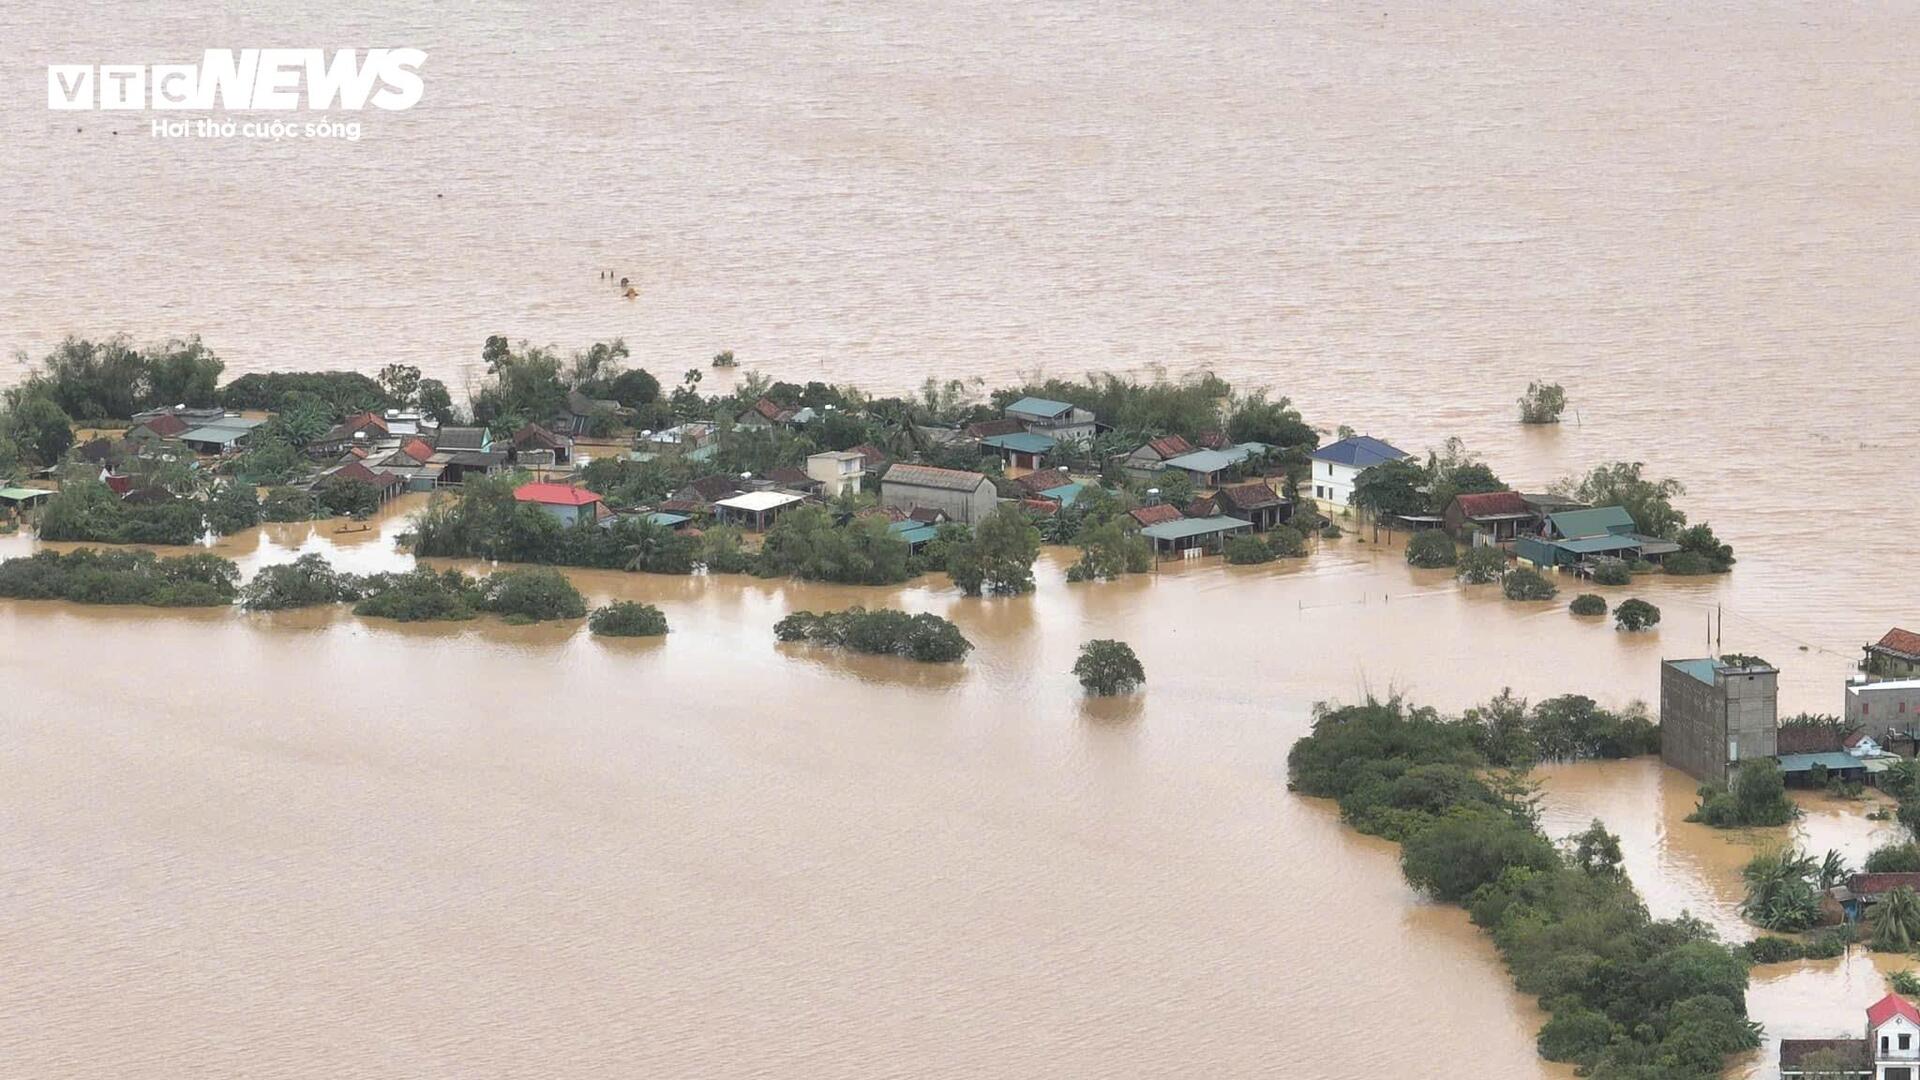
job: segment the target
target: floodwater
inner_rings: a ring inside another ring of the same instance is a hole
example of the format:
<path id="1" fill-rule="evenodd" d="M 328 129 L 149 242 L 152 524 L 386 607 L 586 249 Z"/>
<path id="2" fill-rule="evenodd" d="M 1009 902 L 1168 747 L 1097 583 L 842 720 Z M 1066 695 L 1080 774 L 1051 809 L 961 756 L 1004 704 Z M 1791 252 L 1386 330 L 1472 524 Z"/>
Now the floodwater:
<path id="1" fill-rule="evenodd" d="M 1499 690 L 1651 699 L 1658 659 L 1706 649 L 1709 611 L 1724 610 L 1722 645 L 1779 662 L 1784 708 L 1834 711 L 1857 646 L 1914 615 L 1920 408 L 1914 396 L 1918 10 L 1777 3 L 1519 9 L 1510 5 L 732 5 L 641 5 L 381 5 L 379 14 L 13 4 L 0 11 L 0 352 L 39 354 L 65 333 L 201 334 L 239 371 L 410 362 L 463 388 L 489 332 L 572 346 L 618 334 L 667 378 L 725 347 L 769 375 L 907 389 L 926 377 L 1203 369 L 1291 395 L 1315 424 L 1347 424 L 1419 451 L 1457 434 L 1523 487 L 1622 457 L 1688 484 L 1684 505 L 1740 551 L 1731 577 L 1635 585 L 1667 618 L 1636 638 L 1406 569 L 1395 551 L 1350 536 L 1294 566 L 1190 566 L 1114 584 L 1068 587 L 1051 553 L 1033 598 L 967 602 L 933 581 L 894 590 L 582 573 L 588 592 L 659 602 L 676 629 L 663 643 L 598 643 L 576 627 L 392 627 L 333 613 L 141 612 L 0 604 L 0 951 L 0 1076 L 997 1076 L 1566 1077 L 1534 1056 L 1535 1012 L 1459 912 L 1422 903 L 1401 881 L 1391 847 L 1344 831 L 1329 808 L 1284 793 L 1284 757 L 1316 700 L 1393 689 L 1453 709 Z M 364 115 L 361 141 L 156 140 L 139 114 L 45 112 L 44 63 L 191 61 L 204 47 L 407 44 L 428 50 L 427 99 L 411 113 Z M 1561 833 L 1605 817 L 1657 913 L 1691 910 L 1738 936 L 1736 868 L 1763 838 L 1689 827 L 1685 779 L 1639 761 L 1548 770 L 1549 822 Z M 980 648 L 954 671 L 775 645 L 769 627 L 787 610 L 887 602 L 952 616 Z M 1870 960 L 1760 970 L 1751 1003 L 1773 1037 L 1841 1034 L 1880 989 Z M 407 503 L 367 534 L 282 525 L 222 546 L 249 568 L 316 549 L 357 570 L 404 563 L 390 545 Z M 1066 673 L 1079 640 L 1131 641 L 1153 680 L 1138 699 L 1088 706 Z M 1859 808 L 1814 800 L 1797 833 L 1858 858 L 1879 828 Z M 1513 398 L 1542 376 L 1568 387 L 1569 422 L 1548 431 L 1515 425 Z M 641 298 L 618 300 L 598 270 L 633 276 Z M 1392 1038 L 1363 1038 L 1357 1017 L 1391 1017 Z"/>

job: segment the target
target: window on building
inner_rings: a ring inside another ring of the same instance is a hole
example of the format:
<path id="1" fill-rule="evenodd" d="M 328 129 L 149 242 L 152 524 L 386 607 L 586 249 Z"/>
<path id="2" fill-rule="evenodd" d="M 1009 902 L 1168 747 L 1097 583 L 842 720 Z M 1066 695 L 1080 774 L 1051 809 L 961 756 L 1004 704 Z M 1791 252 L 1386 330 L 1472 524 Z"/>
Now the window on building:
<path id="1" fill-rule="evenodd" d="M 1870 712 L 1870 703 L 1866 702 L 1861 702 L 1861 715 L 1866 717 Z"/>
<path id="2" fill-rule="evenodd" d="M 1887 1036 L 1881 1036 L 1880 1041 L 1880 1050 L 1883 1055 L 1889 1051 L 1889 1040 Z"/>
<path id="3" fill-rule="evenodd" d="M 1897 1036 L 1897 1042 L 1899 1050 L 1906 1050 L 1910 1049 L 1911 1043 L 1911 1034 L 1903 1033 Z"/>

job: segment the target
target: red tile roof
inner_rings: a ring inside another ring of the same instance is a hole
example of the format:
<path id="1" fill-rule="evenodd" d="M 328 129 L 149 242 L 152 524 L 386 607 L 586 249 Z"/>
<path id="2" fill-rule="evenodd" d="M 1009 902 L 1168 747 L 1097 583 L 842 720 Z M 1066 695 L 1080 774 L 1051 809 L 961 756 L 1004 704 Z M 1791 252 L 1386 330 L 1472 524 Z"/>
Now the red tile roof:
<path id="1" fill-rule="evenodd" d="M 1868 1008 L 1867 1013 L 1870 1028 L 1877 1028 L 1897 1015 L 1903 1017 L 1920 1026 L 1920 1010 L 1904 999 L 1895 994 L 1890 993 Z"/>
<path id="2" fill-rule="evenodd" d="M 514 490 L 516 501 L 552 505 L 581 506 L 599 502 L 602 496 L 589 490 L 559 483 L 536 483 L 522 484 Z"/>
<path id="3" fill-rule="evenodd" d="M 1848 734 L 1842 741 L 1842 747 L 1850 749 L 1856 747 L 1861 741 L 1867 737 L 1865 731 L 1857 730 Z"/>
<path id="4" fill-rule="evenodd" d="M 1142 507 L 1129 511 L 1130 516 L 1142 526 L 1146 526 L 1178 520 L 1183 516 L 1178 509 L 1170 504 L 1157 504 L 1152 506 Z"/>
<path id="5" fill-rule="evenodd" d="M 169 413 L 165 413 L 147 419 L 135 427 L 144 427 L 163 438 L 171 438 L 189 429 L 189 425 L 179 417 Z"/>
<path id="6" fill-rule="evenodd" d="M 1847 883 L 1849 890 L 1857 896 L 1868 896 L 1882 894 L 1902 886 L 1920 890 L 1920 873 L 1910 872 L 1890 872 L 1886 873 L 1857 873 L 1850 876 Z M 1920 1023 L 1920 1018 L 1916 1018 L 1916 1023 Z"/>
<path id="7" fill-rule="evenodd" d="M 384 434 L 389 430 L 384 418 L 372 412 L 364 412 L 347 418 L 342 425 L 348 432 L 371 428 L 376 428 Z"/>
<path id="8" fill-rule="evenodd" d="M 1195 448 L 1182 435 L 1174 434 L 1150 440 L 1148 445 L 1162 460 L 1193 452 Z"/>
<path id="9" fill-rule="evenodd" d="M 425 464 L 434 454 L 434 448 L 423 439 L 416 437 L 405 442 L 400 449 L 401 453 L 417 462 Z"/>
<path id="10" fill-rule="evenodd" d="M 1249 483 L 1224 487 L 1214 494 L 1218 502 L 1237 510 L 1250 510 L 1280 505 L 1285 501 L 1267 485 L 1262 483 Z"/>
<path id="11" fill-rule="evenodd" d="M 404 481 L 392 474 L 376 472 L 357 460 L 335 471 L 331 476 L 365 483 L 381 489 L 388 489 Z"/>
<path id="12" fill-rule="evenodd" d="M 1464 515 L 1469 518 L 1510 514 L 1526 514 L 1530 512 L 1520 493 L 1511 491 L 1459 494 L 1456 499 Z"/>
<path id="13" fill-rule="evenodd" d="M 1876 644 L 1877 648 L 1909 657 L 1920 658 L 1920 634 L 1897 628 L 1889 630 Z"/>

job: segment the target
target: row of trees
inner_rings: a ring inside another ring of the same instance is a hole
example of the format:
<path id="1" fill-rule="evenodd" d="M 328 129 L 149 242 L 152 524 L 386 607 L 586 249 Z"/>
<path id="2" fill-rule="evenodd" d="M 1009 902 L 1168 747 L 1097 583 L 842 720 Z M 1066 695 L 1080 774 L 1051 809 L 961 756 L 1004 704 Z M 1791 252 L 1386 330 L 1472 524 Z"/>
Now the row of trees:
<path id="1" fill-rule="evenodd" d="M 1542 1057 L 1576 1064 L 1601 1080 L 1705 1080 L 1718 1076 L 1727 1056 L 1758 1046 L 1758 1029 L 1746 1017 L 1747 964 L 1743 956 L 1716 940 L 1710 927 L 1691 917 L 1654 921 L 1623 872 L 1619 842 L 1599 822 L 1558 846 L 1541 833 L 1530 787 L 1481 752 L 1477 725 L 1395 700 L 1317 709 L 1312 732 L 1289 753 L 1289 786 L 1300 794 L 1337 799 L 1343 818 L 1361 830 L 1401 842 L 1403 872 L 1411 883 L 1441 901 L 1459 904 L 1491 935 L 1520 991 L 1536 997 L 1551 1015 L 1536 1040 Z"/>

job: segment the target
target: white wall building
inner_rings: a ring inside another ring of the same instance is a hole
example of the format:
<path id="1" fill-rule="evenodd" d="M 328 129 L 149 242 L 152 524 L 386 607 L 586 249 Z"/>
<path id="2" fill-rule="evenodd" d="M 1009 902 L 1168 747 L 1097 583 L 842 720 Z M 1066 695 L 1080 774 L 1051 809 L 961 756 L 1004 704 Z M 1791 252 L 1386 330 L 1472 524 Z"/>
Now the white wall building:
<path id="1" fill-rule="evenodd" d="M 1322 505 L 1342 510 L 1350 508 L 1356 478 L 1367 468 L 1387 462 L 1407 459 L 1412 456 L 1383 441 L 1369 436 L 1361 435 L 1344 438 L 1315 450 L 1310 456 L 1311 474 L 1308 490 L 1312 497 Z"/>

